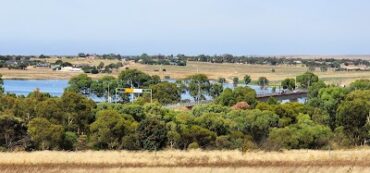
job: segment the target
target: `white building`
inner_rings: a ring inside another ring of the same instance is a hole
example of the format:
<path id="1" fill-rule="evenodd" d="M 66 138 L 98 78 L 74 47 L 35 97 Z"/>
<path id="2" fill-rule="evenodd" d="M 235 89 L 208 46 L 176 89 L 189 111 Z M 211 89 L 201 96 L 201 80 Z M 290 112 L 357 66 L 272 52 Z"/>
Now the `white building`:
<path id="1" fill-rule="evenodd" d="M 68 66 L 69 67 L 62 67 L 60 71 L 65 72 L 82 72 L 84 71 L 80 68 L 76 68 Z"/>

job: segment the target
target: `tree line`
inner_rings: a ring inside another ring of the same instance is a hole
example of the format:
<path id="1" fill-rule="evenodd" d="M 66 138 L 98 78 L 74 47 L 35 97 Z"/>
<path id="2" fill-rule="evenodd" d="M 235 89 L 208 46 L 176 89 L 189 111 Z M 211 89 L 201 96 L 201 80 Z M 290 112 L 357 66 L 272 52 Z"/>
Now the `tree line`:
<path id="1" fill-rule="evenodd" d="M 75 81 L 71 78 L 70 85 L 61 97 L 53 97 L 48 94 L 37 90 L 26 96 L 20 96 L 2 93 L 0 97 L 0 145 L 2 150 L 85 150 L 89 149 L 98 150 L 159 150 L 171 148 L 184 150 L 198 148 L 211 150 L 216 149 L 238 149 L 242 150 L 259 149 L 269 150 L 290 149 L 323 149 L 349 147 L 368 144 L 370 126 L 369 122 L 370 102 L 370 80 L 357 80 L 347 87 L 327 85 L 312 73 L 306 73 L 298 77 L 301 86 L 309 88 L 308 102 L 304 104 L 292 102 L 284 104 L 275 99 L 271 98 L 266 102 L 259 102 L 256 98 L 256 92 L 248 87 L 237 87 L 233 89 L 225 89 L 214 99 L 213 103 L 196 106 L 189 111 L 168 109 L 159 102 L 150 103 L 145 96 L 131 103 L 96 103 L 86 96 L 92 90 L 84 85 L 76 85 L 87 81 L 91 85 L 104 85 L 113 78 L 106 77 L 90 83 L 88 79 Z M 182 90 L 179 86 L 173 83 L 161 82 L 157 78 L 135 70 L 125 70 L 118 76 L 125 84 L 137 87 L 158 87 L 162 91 L 157 95 L 167 98 L 173 90 Z M 208 86 L 208 82 L 202 83 L 204 75 L 195 75 L 197 80 L 189 81 L 189 85 L 203 89 Z M 195 96 L 200 98 L 200 94 L 196 92 Z"/>

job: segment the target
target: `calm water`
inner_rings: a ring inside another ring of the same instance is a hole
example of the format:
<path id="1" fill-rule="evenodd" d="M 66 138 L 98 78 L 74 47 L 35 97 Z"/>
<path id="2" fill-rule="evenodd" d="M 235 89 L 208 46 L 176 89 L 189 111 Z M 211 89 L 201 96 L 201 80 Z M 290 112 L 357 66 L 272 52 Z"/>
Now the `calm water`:
<path id="1" fill-rule="evenodd" d="M 31 92 L 38 88 L 39 89 L 43 92 L 45 92 L 49 93 L 53 96 L 61 96 L 63 93 L 65 88 L 68 87 L 68 80 L 4 80 L 4 86 L 5 92 L 13 93 L 19 95 L 24 95 L 26 96 Z M 257 93 L 270 93 L 272 92 L 272 88 L 261 89 L 259 86 L 253 85 L 247 85 L 250 87 L 256 90 Z M 188 94 L 190 93 L 186 93 L 182 94 L 182 99 L 190 99 L 191 101 L 192 97 Z M 225 83 L 223 88 L 233 88 L 233 85 L 229 83 Z M 298 102 L 304 102 L 305 98 L 303 98 Z M 276 92 L 279 92 L 279 89 L 277 88 Z"/>
<path id="2" fill-rule="evenodd" d="M 31 92 L 38 88 L 39 89 L 43 92 L 45 92 L 49 93 L 54 96 L 61 96 L 63 93 L 65 88 L 68 87 L 68 80 L 4 80 L 4 86 L 5 92 L 13 93 L 19 95 L 24 95 L 26 96 Z"/>

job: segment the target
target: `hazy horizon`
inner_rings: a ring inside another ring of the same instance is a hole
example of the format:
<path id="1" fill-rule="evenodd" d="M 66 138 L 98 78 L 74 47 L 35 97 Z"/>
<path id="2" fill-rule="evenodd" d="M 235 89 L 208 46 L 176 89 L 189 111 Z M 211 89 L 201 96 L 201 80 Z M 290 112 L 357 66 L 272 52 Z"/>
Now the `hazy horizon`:
<path id="1" fill-rule="evenodd" d="M 108 0 L 104 1 L 94 0 L 3 0 L 0 15 L 0 55 L 75 55 L 80 52 L 101 54 L 114 53 L 125 55 L 138 55 L 143 53 L 154 54 L 179 54 L 194 55 L 205 54 L 209 55 L 230 53 L 234 55 L 301 56 L 315 56 L 370 55 L 370 23 L 368 22 L 370 2 L 363 0 L 355 0 L 351 1 L 343 0 L 334 1 L 326 0 L 306 0 L 302 1 L 288 0 L 204 0 L 200 1 L 192 0 L 183 1 L 165 0 Z"/>

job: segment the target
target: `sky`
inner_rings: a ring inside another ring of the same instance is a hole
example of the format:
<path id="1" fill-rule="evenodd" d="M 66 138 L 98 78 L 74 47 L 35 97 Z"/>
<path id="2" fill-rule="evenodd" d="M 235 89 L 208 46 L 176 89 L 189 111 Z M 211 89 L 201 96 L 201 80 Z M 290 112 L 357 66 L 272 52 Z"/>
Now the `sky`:
<path id="1" fill-rule="evenodd" d="M 365 0 L 0 0 L 0 54 L 49 55 L 75 55 L 80 52 L 89 53 L 117 53 L 127 55 L 135 55 L 144 53 L 153 54 L 186 54 L 190 55 L 207 54 L 211 55 L 228 53 L 238 55 L 339 55 L 370 54 L 370 0 Z"/>

